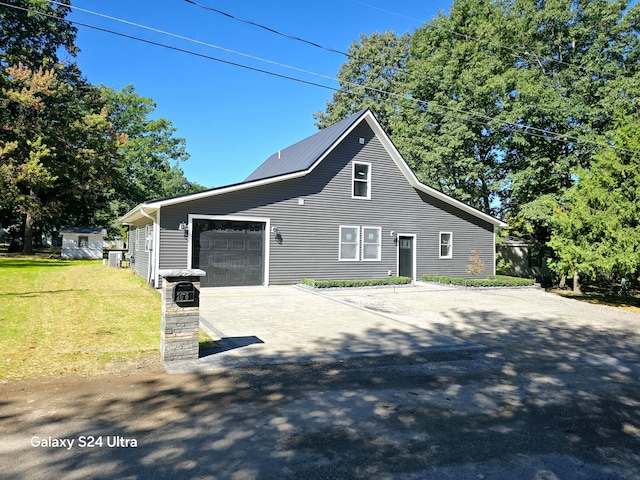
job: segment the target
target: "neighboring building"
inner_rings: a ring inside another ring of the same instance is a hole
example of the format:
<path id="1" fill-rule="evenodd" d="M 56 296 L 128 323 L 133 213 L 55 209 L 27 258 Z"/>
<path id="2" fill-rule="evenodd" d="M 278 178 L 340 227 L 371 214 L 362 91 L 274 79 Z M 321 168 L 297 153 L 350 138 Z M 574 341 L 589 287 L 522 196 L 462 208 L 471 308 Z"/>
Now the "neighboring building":
<path id="1" fill-rule="evenodd" d="M 504 223 L 419 182 L 368 108 L 273 155 L 242 183 L 181 196 L 141 203 L 119 220 L 130 227 L 128 245 L 134 268 L 152 284 L 157 285 L 159 269 L 199 268 L 207 272 L 201 286 L 262 285 L 295 283 L 305 277 L 317 279 L 361 279 L 400 275 L 418 279 L 424 274 L 466 277 L 471 249 L 477 251 L 487 267 L 487 274 L 494 273 L 495 259 L 494 228 Z"/>
<path id="2" fill-rule="evenodd" d="M 104 238 L 107 234 L 106 229 L 77 227 L 76 228 L 66 227 L 60 230 L 62 240 L 61 259 L 103 259 L 103 244 Z"/>
<path id="3" fill-rule="evenodd" d="M 535 279 L 537 282 L 545 284 L 550 282 L 552 274 L 548 267 L 546 262 L 547 258 L 545 254 L 546 249 L 544 247 L 526 239 L 508 236 L 503 239 L 504 244 L 497 247 L 498 256 L 504 261 L 505 274 L 513 276 Z"/>

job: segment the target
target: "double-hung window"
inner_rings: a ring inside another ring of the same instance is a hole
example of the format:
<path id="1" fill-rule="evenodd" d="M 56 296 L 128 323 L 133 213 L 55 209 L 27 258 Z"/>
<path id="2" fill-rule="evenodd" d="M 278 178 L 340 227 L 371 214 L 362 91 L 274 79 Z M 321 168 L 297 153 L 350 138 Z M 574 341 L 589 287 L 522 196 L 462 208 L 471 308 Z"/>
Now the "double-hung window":
<path id="1" fill-rule="evenodd" d="M 363 246 L 362 253 L 362 261 L 377 261 L 381 260 L 381 227 L 362 227 L 362 242 Z"/>
<path id="2" fill-rule="evenodd" d="M 340 226 L 340 235 L 339 258 L 340 261 L 357 261 L 359 258 L 359 226 Z"/>
<path id="3" fill-rule="evenodd" d="M 440 232 L 439 237 L 440 238 L 439 243 L 439 258 L 452 258 L 452 232 Z"/>
<path id="4" fill-rule="evenodd" d="M 356 198 L 371 199 L 371 164 L 364 162 L 354 162 L 353 163 L 352 185 L 353 183 L 352 192 L 352 198 Z"/>

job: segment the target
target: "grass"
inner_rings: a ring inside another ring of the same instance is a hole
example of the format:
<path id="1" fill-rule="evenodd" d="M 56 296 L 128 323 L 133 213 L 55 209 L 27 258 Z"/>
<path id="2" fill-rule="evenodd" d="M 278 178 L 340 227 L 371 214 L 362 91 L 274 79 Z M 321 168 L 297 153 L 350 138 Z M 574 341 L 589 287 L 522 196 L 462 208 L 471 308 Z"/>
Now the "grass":
<path id="1" fill-rule="evenodd" d="M 160 299 L 158 293 L 147 287 L 143 280 L 128 270 L 113 269 L 102 265 L 102 261 L 62 261 L 41 256 L 11 256 L 0 256 L 0 379 L 11 381 L 46 376 L 62 375 L 72 373 L 89 376 L 102 373 L 113 363 L 159 351 Z"/>
<path id="2" fill-rule="evenodd" d="M 571 290 L 553 289 L 547 291 L 564 297 L 590 303 L 614 307 L 640 313 L 640 298 L 638 295 L 626 296 L 622 296 L 612 293 L 611 288 L 594 285 L 587 285 L 582 287 L 583 294 L 574 294 Z"/>

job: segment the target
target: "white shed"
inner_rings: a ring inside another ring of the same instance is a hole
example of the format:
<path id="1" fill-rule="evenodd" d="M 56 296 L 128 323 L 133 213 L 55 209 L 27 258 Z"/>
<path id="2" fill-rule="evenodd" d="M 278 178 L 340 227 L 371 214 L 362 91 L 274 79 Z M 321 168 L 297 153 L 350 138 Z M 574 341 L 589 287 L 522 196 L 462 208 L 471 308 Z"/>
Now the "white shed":
<path id="1" fill-rule="evenodd" d="M 103 241 L 107 233 L 106 229 L 97 228 L 75 227 L 65 227 L 60 230 L 62 237 L 62 242 L 61 259 L 103 259 Z"/>

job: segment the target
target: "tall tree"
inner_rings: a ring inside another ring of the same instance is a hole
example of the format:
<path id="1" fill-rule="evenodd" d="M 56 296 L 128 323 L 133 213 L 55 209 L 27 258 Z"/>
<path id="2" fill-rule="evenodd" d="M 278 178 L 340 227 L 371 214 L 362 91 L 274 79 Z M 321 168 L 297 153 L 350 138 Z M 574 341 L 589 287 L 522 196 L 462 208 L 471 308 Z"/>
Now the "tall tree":
<path id="1" fill-rule="evenodd" d="M 180 165 L 189 158 L 185 139 L 175 135 L 176 129 L 169 120 L 162 118 L 152 118 L 156 105 L 151 98 L 138 96 L 133 86 L 128 86 L 120 91 L 107 87 L 101 87 L 101 92 L 108 109 L 108 118 L 114 130 L 121 133 L 122 142 L 118 150 L 121 163 L 118 182 L 113 188 L 109 214 L 122 215 L 137 204 L 147 200 L 168 197 L 197 191 L 205 188 L 187 180 Z"/>
<path id="2" fill-rule="evenodd" d="M 55 4 L 49 2 L 45 0 L 5 0 L 11 6 L 0 6 L 0 66 L 4 67 L 22 64 L 36 69 L 42 66 L 45 61 L 56 65 L 62 59 L 58 57 L 61 53 L 73 56 L 78 52 L 75 42 L 77 29 L 64 19 L 70 10 L 69 0 L 61 0 Z"/>
<path id="3" fill-rule="evenodd" d="M 41 68 L 34 70 L 23 66 L 7 68 L 7 86 L 2 89 L 0 97 L 1 112 L 0 119 L 0 179 L 3 191 L 9 194 L 2 196 L 4 202 L 10 202 L 10 207 L 21 214 L 24 219 L 25 252 L 32 253 L 32 234 L 35 223 L 39 221 L 49 225 L 66 221 L 82 222 L 91 219 L 104 200 L 109 187 L 115 180 L 117 138 L 107 117 L 107 111 L 94 88 L 88 85 L 81 91 L 60 78 L 59 68 Z"/>
<path id="4" fill-rule="evenodd" d="M 505 137 L 505 125 L 497 119 L 508 105 L 515 82 L 509 58 L 504 53 L 499 42 L 505 27 L 502 23 L 503 11 L 498 4 L 485 0 L 455 1 L 448 17 L 442 14 L 415 32 L 411 40 L 410 58 L 407 63 L 412 97 L 416 101 L 397 116 L 394 140 L 420 179 L 450 195 L 488 213 L 495 214 L 499 212 L 498 196 L 506 173 L 504 169 L 504 153 L 499 148 Z"/>
<path id="5" fill-rule="evenodd" d="M 401 67 L 393 77 L 404 80 L 399 90 L 405 97 L 379 95 L 373 110 L 383 112 L 392 138 L 414 171 L 421 180 L 488 213 L 501 216 L 519 227 L 519 233 L 532 235 L 544 244 L 549 238 L 551 204 L 574 182 L 571 173 L 576 167 L 587 168 L 597 142 L 607 135 L 616 109 L 629 109 L 640 95 L 639 54 L 640 4 L 630 6 L 627 0 L 590 0 L 571 2 L 560 0 L 533 2 L 529 0 L 455 0 L 448 15 L 440 15 L 417 30 L 411 37 L 410 50 L 397 50 L 408 56 L 395 61 Z M 340 93 L 328 105 L 323 127 L 368 104 L 366 97 Z M 378 79 L 375 50 L 371 55 L 373 65 L 351 57 L 340 72 L 365 72 L 360 77 L 346 76 L 347 80 L 359 77 L 365 87 Z"/>
<path id="6" fill-rule="evenodd" d="M 610 142 L 614 148 L 607 148 L 595 155 L 589 169 L 579 168 L 574 172 L 576 183 L 566 191 L 553 210 L 552 221 L 553 231 L 549 243 L 555 254 L 550 264 L 559 274 L 573 276 L 573 290 L 579 292 L 579 277 L 590 279 L 601 277 L 612 279 L 636 277 L 640 269 L 640 116 L 623 115 L 616 123 L 616 130 Z"/>
<path id="7" fill-rule="evenodd" d="M 327 103 L 327 111 L 314 114 L 318 128 L 325 128 L 364 108 L 371 108 L 384 128 L 390 132 L 392 127 L 391 120 L 406 93 L 406 63 L 408 59 L 409 34 L 397 35 L 391 30 L 384 33 L 374 33 L 368 36 L 364 34 L 350 45 L 347 53 L 349 60 L 342 65 L 338 73 L 340 88 Z"/>
<path id="8" fill-rule="evenodd" d="M 633 99 L 640 95 L 638 73 L 639 5 L 628 8 L 628 0 L 589 0 L 578 2 L 567 2 L 563 0 L 549 0 L 543 3 L 524 0 L 515 0 L 507 4 L 506 19 L 511 27 L 505 40 L 514 46 L 514 63 L 517 73 L 514 99 L 509 110 L 501 117 L 519 126 L 503 145 L 508 165 L 509 181 L 503 195 L 510 212 L 509 221 L 523 226 L 521 233 L 528 233 L 542 242 L 548 240 L 550 233 L 549 205 L 556 201 L 573 183 L 572 172 L 577 168 L 588 168 L 599 141 L 607 137 L 613 125 L 616 110 L 632 109 Z"/>

